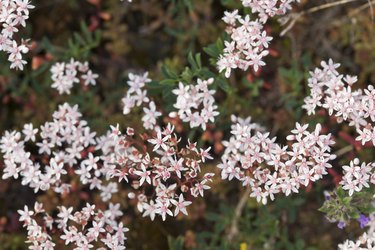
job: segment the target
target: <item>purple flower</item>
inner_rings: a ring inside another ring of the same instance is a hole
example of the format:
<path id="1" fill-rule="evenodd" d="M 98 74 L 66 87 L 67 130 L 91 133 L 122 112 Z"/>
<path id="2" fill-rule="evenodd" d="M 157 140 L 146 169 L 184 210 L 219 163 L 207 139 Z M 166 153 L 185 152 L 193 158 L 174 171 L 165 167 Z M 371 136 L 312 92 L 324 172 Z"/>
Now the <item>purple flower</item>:
<path id="1" fill-rule="evenodd" d="M 329 192 L 328 191 L 324 191 L 324 194 L 325 200 L 330 200 L 331 197 Z"/>
<path id="2" fill-rule="evenodd" d="M 370 220 L 371 219 L 363 214 L 361 214 L 359 218 L 358 219 L 358 220 L 360 224 L 361 229 L 363 229 L 369 222 Z"/>
<path id="3" fill-rule="evenodd" d="M 342 229 L 346 226 L 345 222 L 341 221 L 337 224 L 337 227 L 341 229 Z"/>

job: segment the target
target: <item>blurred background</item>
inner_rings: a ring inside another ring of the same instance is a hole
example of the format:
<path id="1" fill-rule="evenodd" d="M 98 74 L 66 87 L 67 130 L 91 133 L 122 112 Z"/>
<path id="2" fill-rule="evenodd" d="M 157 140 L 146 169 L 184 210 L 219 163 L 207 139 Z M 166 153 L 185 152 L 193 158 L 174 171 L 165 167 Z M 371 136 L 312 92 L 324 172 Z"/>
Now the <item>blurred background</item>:
<path id="1" fill-rule="evenodd" d="M 214 171 L 216 175 L 212 188 L 205 198 L 195 200 L 189 210 L 189 216 L 182 216 L 162 222 L 159 217 L 153 222 L 141 216 L 120 191 L 113 199 L 124 207 L 125 223 L 129 229 L 127 249 L 336 249 L 337 244 L 348 238 L 358 236 L 361 231 L 357 222 L 342 230 L 331 224 L 319 210 L 324 201 L 324 190 L 332 190 L 340 179 L 341 171 L 339 166 L 346 163 L 356 155 L 364 161 L 373 161 L 374 148 L 362 148 L 351 140 L 355 135 L 353 129 L 337 123 L 322 112 L 308 118 L 302 107 L 304 97 L 308 95 L 307 84 L 308 72 L 319 66 L 321 60 L 331 59 L 342 64 L 339 72 L 359 76 L 358 89 L 375 82 L 375 47 L 374 16 L 372 2 L 365 0 L 354 1 L 320 9 L 315 7 L 336 1 L 317 0 L 313 1 L 301 0 L 300 4 L 293 6 L 292 14 L 302 14 L 281 38 L 280 33 L 286 29 L 274 18 L 266 24 L 266 31 L 274 37 L 270 47 L 271 54 L 266 58 L 266 66 L 257 73 L 238 71 L 227 80 L 222 78 L 218 83 L 216 97 L 221 115 L 216 123 L 209 126 L 205 132 L 198 129 L 191 131 L 185 124 L 181 124 L 180 134 L 198 141 L 200 145 L 212 146 L 217 159 L 223 150 L 222 140 L 230 137 L 230 113 L 243 117 L 250 116 L 278 138 L 278 143 L 285 143 L 285 137 L 297 122 L 313 123 L 321 122 L 326 132 L 333 133 L 337 141 L 334 150 L 348 149 L 334 161 L 334 167 L 324 179 L 289 197 L 278 196 L 275 201 L 264 206 L 251 199 L 240 183 L 221 181 L 215 161 L 208 162 L 205 171 Z M 201 53 L 202 64 L 211 72 L 216 74 L 214 46 L 218 47 L 225 37 L 225 26 L 221 19 L 224 11 L 238 8 L 244 13 L 239 0 L 134 0 L 131 4 L 117 0 L 40 0 L 31 2 L 36 6 L 31 12 L 26 29 L 18 34 L 29 39 L 33 50 L 25 57 L 29 63 L 23 72 L 11 71 L 5 54 L 0 54 L 0 133 L 12 129 L 21 129 L 26 122 L 38 126 L 49 120 L 57 105 L 66 102 L 77 104 L 91 128 L 101 134 L 109 129 L 109 125 L 118 123 L 123 127 L 141 127 L 141 109 L 126 117 L 122 114 L 121 99 L 126 92 L 126 80 L 129 72 L 141 73 L 149 71 L 155 87 L 152 93 L 157 105 L 168 112 L 174 101 L 169 91 L 178 83 L 172 80 L 166 85 L 162 81 L 176 74 L 186 80 L 194 77 L 189 75 L 189 54 Z M 45 201 L 46 207 L 52 209 L 59 204 L 76 205 L 81 201 L 94 201 L 100 205 L 99 198 L 82 189 L 62 199 L 51 192 L 34 194 L 32 190 L 21 185 L 20 181 L 2 180 L 0 184 L 0 249 L 28 249 L 25 244 L 26 234 L 18 220 L 17 210 L 25 204 L 32 205 L 35 200 Z M 78 60 L 89 61 L 91 69 L 100 76 L 96 87 L 75 87 L 71 95 L 58 95 L 57 91 L 51 88 L 50 67 L 54 62 L 67 61 L 73 57 Z"/>

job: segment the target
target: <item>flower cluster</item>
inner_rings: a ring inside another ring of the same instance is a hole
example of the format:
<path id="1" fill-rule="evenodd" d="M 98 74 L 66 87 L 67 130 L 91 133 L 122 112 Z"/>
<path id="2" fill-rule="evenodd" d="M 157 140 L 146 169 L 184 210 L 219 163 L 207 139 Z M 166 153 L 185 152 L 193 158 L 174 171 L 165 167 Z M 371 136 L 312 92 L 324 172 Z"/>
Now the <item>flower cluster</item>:
<path id="1" fill-rule="evenodd" d="M 360 166 L 360 162 L 358 158 L 351 161 L 349 165 L 343 166 L 344 175 L 340 183 L 344 190 L 348 190 L 350 196 L 353 196 L 354 191 L 358 192 L 362 190 L 363 187 L 369 188 L 369 183 L 375 184 L 375 163 L 362 163 Z"/>
<path id="2" fill-rule="evenodd" d="M 122 98 L 123 110 L 123 114 L 125 115 L 129 114 L 134 107 L 140 106 L 144 103 L 148 103 L 148 107 L 143 107 L 144 115 L 142 118 L 144 129 L 154 129 L 157 122 L 157 118 L 162 114 L 156 110 L 156 106 L 154 102 L 149 99 L 147 95 L 147 90 L 144 89 L 146 83 L 151 82 L 151 79 L 148 78 L 148 74 L 147 72 L 142 75 L 137 75 L 130 73 L 128 76 L 129 79 L 127 83 L 129 87 L 125 97 Z"/>
<path id="3" fill-rule="evenodd" d="M 263 24 L 258 19 L 254 21 L 250 20 L 250 15 L 243 17 L 238 14 L 238 10 L 231 12 L 225 12 L 225 16 L 223 18 L 224 22 L 228 25 L 227 32 L 230 36 L 230 41 L 225 41 L 224 53 L 219 58 L 217 65 L 220 72 L 225 71 L 225 76 L 229 77 L 232 69 L 238 68 L 244 71 L 246 71 L 251 65 L 255 71 L 258 71 L 259 67 L 264 66 L 263 57 L 269 54 L 268 47 L 272 37 L 269 37 L 264 29 Z"/>
<path id="4" fill-rule="evenodd" d="M 58 110 L 53 113 L 53 122 L 47 122 L 39 128 L 33 128 L 33 124 L 26 124 L 21 133 L 16 131 L 11 132 L 7 131 L 0 141 L 0 148 L 4 156 L 5 167 L 3 173 L 2 179 L 13 178 L 15 179 L 22 178 L 22 184 L 33 188 L 35 192 L 40 190 L 44 191 L 51 189 L 58 193 L 69 193 L 71 188 L 69 177 L 73 174 L 79 175 L 81 183 L 85 185 L 89 185 L 90 190 L 96 189 L 101 191 L 101 196 L 103 201 L 107 201 L 111 198 L 112 194 L 118 191 L 117 182 L 109 182 L 105 185 L 102 180 L 106 175 L 111 158 L 107 156 L 111 153 L 112 140 L 107 135 L 97 138 L 95 132 L 92 133 L 85 120 L 79 119 L 82 115 L 78 110 L 78 105 L 72 106 L 66 103 L 59 106 Z M 96 144 L 96 150 L 100 151 L 100 156 L 94 156 L 95 146 Z M 37 152 L 32 151 L 36 146 Z"/>
<path id="5" fill-rule="evenodd" d="M 59 211 L 55 219 L 45 211 L 42 204 L 36 202 L 34 206 L 34 210 L 30 210 L 26 205 L 23 210 L 17 210 L 20 215 L 20 220 L 26 228 L 28 233 L 28 239 L 26 242 L 30 244 L 30 249 L 38 249 L 53 250 L 57 244 L 52 240 L 52 236 L 57 236 L 67 245 L 74 247 L 71 249 L 92 249 L 92 248 L 104 250 L 105 249 L 125 249 L 124 244 L 126 239 L 125 234 L 128 230 L 121 222 L 117 222 L 118 217 L 122 216 L 122 212 L 118 210 L 119 204 L 116 205 L 110 204 L 109 209 L 104 211 L 95 208 L 95 205 L 86 204 L 81 211 L 77 211 L 73 214 L 73 207 L 58 206 Z"/>
<path id="6" fill-rule="evenodd" d="M 213 173 L 207 173 L 200 177 L 201 165 L 208 159 L 212 159 L 208 152 L 211 148 L 205 149 L 198 149 L 195 143 L 189 143 L 184 147 L 179 147 L 181 139 L 174 132 L 174 127 L 168 123 L 168 126 L 162 130 L 158 129 L 150 132 L 154 135 L 143 134 L 137 137 L 134 133 L 134 129 L 128 128 L 125 135 L 122 135 L 117 127 L 113 127 L 113 137 L 115 142 L 115 161 L 118 165 L 107 173 L 111 178 L 116 177 L 121 181 L 123 180 L 128 183 L 134 188 L 134 192 L 129 193 L 128 197 L 137 200 L 137 207 L 144 217 L 148 216 L 153 220 L 156 215 L 160 215 L 164 221 L 167 215 L 172 216 L 176 216 L 180 213 L 187 214 L 186 207 L 192 203 L 188 199 L 192 196 L 196 197 L 204 195 L 204 190 L 209 188 L 208 184 L 213 177 Z"/>
<path id="7" fill-rule="evenodd" d="M 129 80 L 128 79 L 127 83 L 129 86 L 129 88 L 127 92 L 125 97 L 122 99 L 123 107 L 123 112 L 125 115 L 130 113 L 131 110 L 136 106 L 140 106 L 144 103 L 148 103 L 149 101 L 148 97 L 147 96 L 147 90 L 142 89 L 145 87 L 146 83 L 151 82 L 151 79 L 148 78 L 148 72 L 147 72 L 142 75 L 136 75 L 131 73 L 130 72 L 128 76 Z"/>
<path id="8" fill-rule="evenodd" d="M 339 123 L 347 121 L 350 126 L 354 126 L 359 134 L 355 139 L 363 144 L 370 142 L 375 146 L 375 128 L 372 124 L 375 120 L 375 89 L 371 84 L 364 90 L 360 89 L 354 90 L 352 88 L 357 81 L 357 76 L 345 75 L 340 74 L 337 70 L 341 64 L 335 63 L 330 59 L 321 63 L 321 68 L 316 68 L 310 75 L 308 82 L 310 89 L 310 96 L 306 97 L 304 107 L 309 115 L 314 114 L 318 107 L 325 108 L 330 116 L 335 115 L 336 119 Z M 353 196 L 354 192 L 359 192 L 364 188 L 369 188 L 371 184 L 375 184 L 375 163 L 360 163 L 360 159 L 356 158 L 347 165 L 343 166 L 343 176 L 341 181 L 342 189 L 347 190 L 350 196 Z M 339 245 L 339 249 L 373 249 L 375 246 L 375 235 L 373 231 L 369 231 L 361 236 L 357 241 L 352 241 L 348 240 L 342 244 Z M 358 220 L 362 228 L 368 224 L 370 220 L 368 216 L 361 214 Z M 338 227 L 343 229 L 346 225 L 345 219 L 341 216 Z M 339 214 L 345 213 L 345 209 L 340 208 Z M 327 212 L 332 214 L 332 211 Z M 336 219 L 331 221 L 338 221 Z"/>
<path id="9" fill-rule="evenodd" d="M 89 68 L 88 62 L 83 62 L 76 61 L 72 58 L 68 63 L 63 62 L 61 63 L 56 63 L 51 67 L 52 81 L 53 79 L 52 87 L 58 90 L 59 94 L 70 94 L 74 84 L 82 82 L 85 86 L 92 85 L 96 85 L 96 80 L 98 77 L 98 75 L 93 73 Z"/>
<path id="10" fill-rule="evenodd" d="M 29 4 L 29 0 L 2 0 L 0 3 L 0 23 L 2 28 L 0 35 L 0 51 L 3 51 L 9 54 L 8 59 L 11 64 L 10 68 L 14 68 L 18 69 L 23 70 L 24 66 L 27 62 L 22 59 L 22 55 L 29 51 L 25 41 L 17 42 L 14 36 L 19 30 L 20 26 L 26 27 L 26 21 L 29 17 L 29 10 L 34 8 L 34 5 Z"/>
<path id="11" fill-rule="evenodd" d="M 190 127 L 192 128 L 201 126 L 203 130 L 205 130 L 208 122 L 215 122 L 215 116 L 219 115 L 216 104 L 214 106 L 215 100 L 213 96 L 216 91 L 214 90 L 209 90 L 209 87 L 214 81 L 213 77 L 207 80 L 198 79 L 196 85 L 185 85 L 180 82 L 178 88 L 171 92 L 177 96 L 177 100 L 173 107 L 178 108 L 178 115 L 181 120 L 185 122 L 190 122 Z M 176 117 L 176 112 L 173 112 L 169 115 L 172 117 Z"/>
<path id="12" fill-rule="evenodd" d="M 299 0 L 242 0 L 243 7 L 250 7 L 253 13 L 258 13 L 258 18 L 251 21 L 250 14 L 243 17 L 240 15 L 238 9 L 231 12 L 226 11 L 223 20 L 227 25 L 226 31 L 230 36 L 230 41 L 225 41 L 224 53 L 218 58 L 217 65 L 219 72 L 225 71 L 225 76 L 229 77 L 232 69 L 238 68 L 245 71 L 251 66 L 256 72 L 261 67 L 265 65 L 263 58 L 269 54 L 268 47 L 269 47 L 269 43 L 273 38 L 268 36 L 264 28 L 264 24 L 267 22 L 268 18 L 278 15 L 283 15 L 290 9 L 293 2 L 299 2 Z"/>
<path id="13" fill-rule="evenodd" d="M 266 22 L 267 21 L 269 17 L 273 17 L 277 15 L 282 15 L 286 14 L 287 11 L 291 9 L 291 4 L 295 2 L 299 2 L 299 0 L 241 0 L 244 7 L 250 7 L 253 14 L 254 13 L 258 13 L 259 17 L 262 22 Z"/>
<path id="14" fill-rule="evenodd" d="M 0 150 L 4 153 L 5 165 L 3 179 L 11 177 L 16 178 L 22 177 L 22 185 L 27 185 L 34 189 L 36 193 L 40 189 L 44 191 L 54 186 L 56 192 L 66 191 L 68 187 L 61 182 L 61 176 L 68 173 L 64 168 L 64 164 L 71 166 L 75 164 L 82 158 L 81 151 L 95 143 L 95 134 L 90 131 L 86 121 L 80 119 L 81 114 L 77 111 L 78 106 L 72 107 L 65 103 L 64 105 L 60 105 L 59 108 L 53 115 L 54 120 L 51 122 L 47 122 L 39 128 L 33 128 L 33 124 L 25 124 L 22 134 L 16 131 L 11 132 L 7 131 L 0 141 Z M 38 148 L 37 154 L 33 155 L 25 146 L 30 142 Z M 48 161 L 48 165 L 42 168 L 41 163 Z"/>
<path id="15" fill-rule="evenodd" d="M 321 107 L 327 110 L 330 115 L 335 115 L 338 122 L 348 121 L 350 126 L 355 126 L 359 135 L 356 139 L 364 144 L 370 141 L 375 146 L 375 128 L 372 124 L 375 120 L 375 91 L 374 86 L 370 85 L 365 89 L 352 90 L 353 84 L 357 82 L 357 76 L 343 75 L 339 74 L 336 69 L 341 65 L 334 62 L 331 59 L 327 62 L 323 61 L 321 64 L 322 68 L 316 68 L 313 72 L 309 72 L 311 76 L 308 80 L 308 85 L 310 88 L 311 92 L 310 96 L 306 97 L 304 107 L 308 112 L 309 115 L 314 114 L 317 107 Z"/>
<path id="16" fill-rule="evenodd" d="M 268 196 L 272 201 L 274 198 L 274 194 L 281 192 L 288 196 L 292 192 L 297 192 L 301 185 L 307 186 L 310 183 L 322 178 L 327 173 L 326 169 L 332 167 L 328 162 L 336 157 L 330 153 L 330 146 L 334 143 L 331 138 L 331 135 L 320 135 L 321 127 L 318 123 L 313 133 L 307 131 L 308 125 L 301 125 L 297 123 L 295 128 L 286 139 L 292 143 L 290 147 L 286 146 L 280 146 L 275 143 L 276 138 L 269 138 L 269 133 L 260 132 L 256 130 L 257 125 L 251 123 L 250 119 L 244 120 L 233 117 L 232 136 L 228 141 L 224 141 L 225 151 L 222 157 L 222 163 L 217 166 L 222 170 L 221 178 L 231 180 L 234 178 L 243 182 L 243 186 L 251 187 L 252 192 L 250 197 L 256 197 L 257 201 L 266 204 Z"/>
<path id="17" fill-rule="evenodd" d="M 200 178 L 201 163 L 208 159 L 212 159 L 208 152 L 210 148 L 205 150 L 196 148 L 196 143 L 188 143 L 186 147 L 179 148 L 180 139 L 174 132 L 174 127 L 169 124 L 163 131 L 158 129 L 151 131 L 149 135 L 144 134 L 139 136 L 142 141 L 134 137 L 134 129 L 128 128 L 126 135 L 121 135 L 118 128 L 112 127 L 112 131 L 100 137 L 90 131 L 86 121 L 82 120 L 77 106 L 72 107 L 65 103 L 53 114 L 54 122 L 47 122 L 39 128 L 35 128 L 30 124 L 25 125 L 22 133 L 15 131 L 6 131 L 0 142 L 0 149 L 4 155 L 5 165 L 2 178 L 22 179 L 22 184 L 33 188 L 35 192 L 40 190 L 45 191 L 52 189 L 58 193 L 69 193 L 71 188 L 71 175 L 78 175 L 82 185 L 87 185 L 90 190 L 99 190 L 101 198 L 105 202 L 109 201 L 114 193 L 118 192 L 118 184 L 112 180 L 116 179 L 128 182 L 136 191 L 129 194 L 129 199 L 138 198 L 138 208 L 145 216 L 149 216 L 153 219 L 159 213 L 164 220 L 167 215 L 177 216 L 180 212 L 186 214 L 186 208 L 191 202 L 186 200 L 193 196 L 203 196 L 204 189 L 209 189 L 208 183 L 214 175 L 209 172 Z M 153 150 L 147 151 L 147 145 L 153 146 Z M 37 147 L 37 152 L 27 150 Z M 170 211 L 175 206 L 174 212 Z"/>

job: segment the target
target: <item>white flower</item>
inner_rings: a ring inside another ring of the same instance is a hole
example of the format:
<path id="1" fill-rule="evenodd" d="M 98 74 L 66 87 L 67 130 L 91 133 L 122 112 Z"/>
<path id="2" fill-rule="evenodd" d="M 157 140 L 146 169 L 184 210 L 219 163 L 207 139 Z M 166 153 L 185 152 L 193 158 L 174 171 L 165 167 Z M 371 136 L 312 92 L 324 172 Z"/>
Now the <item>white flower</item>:
<path id="1" fill-rule="evenodd" d="M 371 123 L 375 121 L 375 97 L 374 88 L 371 84 L 364 90 L 359 89 L 354 91 L 351 89 L 351 85 L 356 81 L 356 77 L 347 75 L 345 76 L 338 73 L 337 69 L 340 65 L 329 59 L 328 63 L 322 60 L 321 64 L 322 68 L 317 68 L 312 72 L 310 72 L 310 77 L 308 80 L 308 85 L 311 91 L 310 96 L 305 98 L 305 105 L 303 106 L 308 112 L 308 114 L 314 114 L 316 108 L 321 107 L 327 109 L 330 115 L 335 115 L 338 121 L 348 121 L 350 126 L 354 126 L 359 134 L 356 140 L 361 141 L 362 145 L 369 141 L 370 141 L 375 145 L 375 138 L 374 127 Z"/>
<path id="2" fill-rule="evenodd" d="M 22 131 L 25 136 L 25 141 L 29 141 L 30 140 L 34 142 L 36 139 L 35 135 L 37 134 L 38 130 L 37 128 L 34 129 L 32 124 L 30 123 L 24 125 L 24 129 Z"/>
<path id="3" fill-rule="evenodd" d="M 34 213 L 34 211 L 29 211 L 28 207 L 25 204 L 24 209 L 25 210 L 18 210 L 18 212 L 20 215 L 19 221 L 27 223 L 30 223 L 31 219 L 31 217 Z"/>
<path id="4" fill-rule="evenodd" d="M 10 68 L 13 69 L 13 68 L 23 70 L 24 66 L 27 62 L 22 59 L 22 54 L 28 53 L 29 49 L 25 44 L 23 40 L 19 41 L 16 37 L 16 33 L 18 33 L 21 26 L 24 27 L 26 26 L 26 21 L 29 17 L 29 9 L 33 9 L 35 7 L 29 3 L 29 1 L 25 0 L 8 0 L 0 4 L 0 24 L 2 28 L 0 35 L 0 50 L 9 54 L 8 59 L 11 63 Z"/>
<path id="5" fill-rule="evenodd" d="M 146 85 L 146 83 L 151 82 L 151 79 L 148 78 L 148 72 L 147 72 L 142 75 L 137 75 L 130 73 L 129 73 L 128 77 L 129 79 L 127 83 L 130 87 L 125 96 L 122 100 L 123 106 L 123 112 L 125 115 L 130 113 L 133 107 L 137 106 L 141 106 L 143 103 L 147 103 L 151 100 L 147 97 L 147 91 L 143 89 Z"/>
<path id="6" fill-rule="evenodd" d="M 208 152 L 210 148 L 204 150 L 196 147 L 196 143 L 191 143 L 188 139 L 188 144 L 184 146 L 179 145 L 181 139 L 174 132 L 175 127 L 169 123 L 164 129 L 156 128 L 150 132 L 151 136 L 145 134 L 141 135 L 145 144 L 142 150 L 142 141 L 138 141 L 135 148 L 132 142 L 139 136 L 134 135 L 134 130 L 132 136 L 122 135 L 113 139 L 116 145 L 115 152 L 115 163 L 114 176 L 124 180 L 122 172 L 130 177 L 125 180 L 137 190 L 128 194 L 129 199 L 137 199 L 137 209 L 145 217 L 149 217 L 153 220 L 156 215 L 160 215 L 164 221 L 168 216 L 173 216 L 181 212 L 187 214 L 185 207 L 192 203 L 186 200 L 187 196 L 191 194 L 196 197 L 200 195 L 203 196 L 205 190 L 209 189 L 208 183 L 212 181 L 213 173 L 206 173 L 203 177 L 199 175 L 201 171 L 202 159 L 210 159 Z M 154 150 L 150 153 L 144 151 L 147 147 L 147 143 L 154 144 Z M 186 180 L 192 183 L 192 186 L 186 184 Z M 173 214 L 173 207 L 176 207 Z"/>
<path id="7" fill-rule="evenodd" d="M 172 204 L 176 206 L 174 214 L 174 216 L 176 216 L 181 212 L 186 215 L 188 215 L 186 209 L 186 207 L 192 203 L 191 201 L 185 201 L 183 196 L 184 195 L 180 194 L 178 201 L 174 199 L 172 199 L 170 200 Z"/>
<path id="8" fill-rule="evenodd" d="M 157 213 L 161 215 L 162 216 L 162 220 L 164 221 L 166 220 L 166 216 L 167 214 L 171 216 L 173 216 L 173 215 L 172 211 L 168 208 L 169 206 L 169 200 L 167 200 L 164 202 L 158 200 L 156 204 L 157 208 L 155 211 Z"/>
<path id="9" fill-rule="evenodd" d="M 142 118 L 144 128 L 149 129 L 153 129 L 156 124 L 156 120 L 160 115 L 161 117 L 161 112 L 158 111 L 157 112 L 155 103 L 153 101 L 149 103 L 149 108 L 143 107 L 144 115 Z"/>
<path id="10" fill-rule="evenodd" d="M 159 147 L 161 147 L 165 150 L 168 150 L 168 145 L 164 143 L 169 139 L 170 136 L 168 135 L 164 137 L 162 136 L 162 132 L 159 130 L 157 133 L 157 138 L 147 140 L 150 142 L 150 143 L 155 145 L 153 149 L 153 151 L 155 151 L 159 149 Z"/>
<path id="11" fill-rule="evenodd" d="M 344 175 L 340 183 L 343 189 L 348 191 L 349 195 L 352 196 L 354 192 L 360 192 L 364 187 L 368 188 L 370 183 L 375 184 L 375 180 L 371 177 L 374 175 L 374 163 L 370 163 L 368 164 L 364 163 L 360 164 L 359 158 L 356 158 L 350 162 L 349 166 L 346 165 L 342 167 Z"/>
<path id="12" fill-rule="evenodd" d="M 313 132 L 307 132 L 307 125 L 296 124 L 296 128 L 292 130 L 292 134 L 286 137 L 291 146 L 282 147 L 275 143 L 276 138 L 269 138 L 269 133 L 257 131 L 261 127 L 250 123 L 250 119 L 240 120 L 234 117 L 234 125 L 232 125 L 232 136 L 228 141 L 223 144 L 226 148 L 222 157 L 222 163 L 217 166 L 221 169 L 221 178 L 230 180 L 237 179 L 243 183 L 243 186 L 249 186 L 252 192 L 250 196 L 256 198 L 258 202 L 266 203 L 268 196 L 272 201 L 274 198 L 274 194 L 282 192 L 287 196 L 293 192 L 297 193 L 301 185 L 307 186 L 310 181 L 315 181 L 323 177 L 327 172 L 325 169 L 332 166 L 327 162 L 334 157 L 330 153 L 330 146 L 333 142 L 330 135 L 320 135 L 321 126 L 318 124 Z M 249 175 L 248 169 L 251 169 L 251 175 Z"/>
<path id="13" fill-rule="evenodd" d="M 98 74 L 94 74 L 91 70 L 88 70 L 87 73 L 82 75 L 81 77 L 84 81 L 85 86 L 90 84 L 95 86 L 96 84 L 96 79 L 98 78 Z"/>
<path id="14" fill-rule="evenodd" d="M 62 219 L 62 220 L 65 224 L 69 221 L 67 220 L 73 220 L 74 218 L 72 214 L 73 208 L 74 207 L 65 208 L 67 207 L 62 206 L 58 208 L 60 209 L 60 211 L 57 216 Z"/>
<path id="15" fill-rule="evenodd" d="M 151 184 L 150 172 L 146 170 L 145 166 L 142 163 L 141 170 L 143 171 L 134 171 L 134 174 L 139 175 L 137 176 L 141 177 L 140 182 L 140 186 L 142 186 L 144 182 L 145 181 L 150 184 Z"/>
<path id="16" fill-rule="evenodd" d="M 230 42 L 226 41 L 225 44 L 224 53 L 218 58 L 217 65 L 219 72 L 225 71 L 225 75 L 228 79 L 232 69 L 240 68 L 241 70 L 246 71 L 251 65 L 255 71 L 258 71 L 259 67 L 264 66 L 263 58 L 268 54 L 268 44 L 272 39 L 272 37 L 267 36 L 266 33 L 263 29 L 263 24 L 259 22 L 259 19 L 250 22 L 250 17 L 248 14 L 243 18 L 236 13 L 233 15 L 227 15 L 222 19 L 227 22 L 229 26 L 228 25 L 227 31 L 230 36 Z"/>
<path id="17" fill-rule="evenodd" d="M 219 113 L 215 104 L 214 106 L 215 100 L 213 96 L 216 91 L 212 90 L 209 90 L 209 87 L 214 81 L 213 77 L 207 80 L 198 79 L 196 85 L 189 85 L 185 86 L 182 82 L 179 82 L 179 87 L 171 92 L 176 95 L 177 99 L 174 107 L 178 109 L 178 117 L 185 122 L 189 122 L 191 128 L 201 126 L 203 130 L 205 130 L 208 122 L 214 122 L 216 117 Z M 168 115 L 171 117 L 174 117 L 176 113 L 172 112 Z"/>
<path id="18" fill-rule="evenodd" d="M 53 82 L 51 87 L 57 89 L 60 95 L 65 94 L 70 94 L 73 87 L 75 83 L 79 83 L 81 78 L 84 82 L 84 85 L 96 85 L 96 80 L 98 77 L 98 75 L 93 73 L 88 66 L 88 62 L 83 62 L 75 61 L 72 57 L 69 63 L 60 63 L 58 62 L 53 65 L 50 70 L 51 74 L 51 78 Z"/>
<path id="19" fill-rule="evenodd" d="M 110 208 L 104 211 L 95 209 L 95 205 L 88 204 L 80 211 L 75 211 L 73 216 L 73 211 L 72 207 L 68 208 L 61 206 L 60 211 L 56 218 L 51 216 L 44 211 L 40 203 L 34 203 L 35 211 L 29 211 L 26 205 L 24 210 L 17 211 L 21 214 L 20 220 L 27 229 L 28 237 L 27 243 L 30 243 L 29 249 L 44 249 L 53 250 L 56 245 L 52 240 L 59 238 L 64 241 L 66 246 L 58 245 L 58 248 L 85 249 L 93 248 L 93 244 L 98 245 L 101 241 L 112 249 L 125 249 L 124 245 L 126 238 L 125 233 L 129 231 L 122 223 L 117 221 L 118 213 L 111 211 L 114 205 L 110 203 Z M 37 221 L 36 216 L 42 216 Z M 68 224 L 68 220 L 75 223 Z M 118 209 L 119 203 L 114 206 Z M 51 237 L 51 235 L 59 237 Z"/>

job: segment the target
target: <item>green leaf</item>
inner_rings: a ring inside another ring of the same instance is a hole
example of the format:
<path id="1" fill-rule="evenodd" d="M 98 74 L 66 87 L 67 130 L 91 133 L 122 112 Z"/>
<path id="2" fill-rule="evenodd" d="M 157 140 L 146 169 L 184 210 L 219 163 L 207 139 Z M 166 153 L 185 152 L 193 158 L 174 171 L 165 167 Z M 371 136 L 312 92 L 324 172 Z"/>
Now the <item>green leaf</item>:
<path id="1" fill-rule="evenodd" d="M 185 69 L 182 73 L 181 76 L 184 81 L 188 83 L 191 82 L 191 81 L 193 77 L 193 73 L 190 69 L 189 67 L 185 67 Z"/>
<path id="2" fill-rule="evenodd" d="M 229 93 L 231 92 L 231 88 L 227 81 L 226 80 L 222 78 L 218 78 L 217 80 L 216 78 L 216 81 L 219 87 L 226 92 Z"/>
<path id="3" fill-rule="evenodd" d="M 217 48 L 220 52 L 224 50 L 224 44 L 223 40 L 219 38 L 216 42 L 216 46 Z"/>
<path id="4" fill-rule="evenodd" d="M 342 200 L 343 204 L 346 206 L 350 206 L 350 203 L 352 199 L 352 197 L 344 197 Z"/>
<path id="5" fill-rule="evenodd" d="M 199 70 L 200 68 L 196 61 L 195 60 L 191 52 L 189 52 L 188 57 L 188 61 L 192 68 L 193 72 L 195 72 Z"/>
<path id="6" fill-rule="evenodd" d="M 328 203 L 324 203 L 323 206 L 318 209 L 318 211 L 325 213 L 328 213 L 330 210 L 328 205 L 326 204 Z"/>
<path id="7" fill-rule="evenodd" d="M 177 80 L 171 79 L 164 79 L 160 81 L 160 84 L 163 85 L 175 85 L 176 81 Z"/>
<path id="8" fill-rule="evenodd" d="M 178 75 L 170 69 L 166 67 L 168 66 L 162 65 L 161 68 L 161 72 L 164 77 L 164 78 L 168 78 L 177 79 L 178 77 Z"/>
<path id="9" fill-rule="evenodd" d="M 203 47 L 203 51 L 210 56 L 216 59 L 217 58 L 219 57 L 220 53 L 217 49 L 215 45 L 213 44 L 212 44 L 208 46 L 204 48 Z"/>
<path id="10" fill-rule="evenodd" d="M 341 200 L 345 197 L 345 191 L 341 188 L 343 187 L 338 187 L 336 192 L 338 196 Z"/>
<path id="11" fill-rule="evenodd" d="M 217 75 L 206 68 L 202 68 L 199 73 L 201 74 L 199 75 L 206 79 L 213 78 L 217 77 L 215 76 Z"/>
<path id="12" fill-rule="evenodd" d="M 201 55 L 202 54 L 198 53 L 195 55 L 195 60 L 198 67 L 200 70 L 202 68 Z"/>
<path id="13" fill-rule="evenodd" d="M 184 244 L 184 238 L 181 236 L 180 236 L 176 238 L 174 238 L 170 236 L 168 236 L 168 244 L 169 250 L 183 250 Z"/>
<path id="14" fill-rule="evenodd" d="M 360 215 L 359 211 L 355 210 L 353 210 L 349 212 L 349 214 L 350 218 L 354 219 L 358 219 L 360 216 Z"/>

